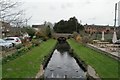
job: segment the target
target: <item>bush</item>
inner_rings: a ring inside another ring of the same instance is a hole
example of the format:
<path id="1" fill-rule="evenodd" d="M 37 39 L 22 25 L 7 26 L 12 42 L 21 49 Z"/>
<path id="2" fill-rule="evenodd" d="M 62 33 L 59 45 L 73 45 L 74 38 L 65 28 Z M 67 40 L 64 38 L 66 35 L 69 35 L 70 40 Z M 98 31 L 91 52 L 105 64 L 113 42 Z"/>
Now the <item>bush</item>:
<path id="1" fill-rule="evenodd" d="M 23 47 L 23 45 L 21 44 L 19 44 L 14 47 L 17 49 L 19 49 Z"/>
<path id="2" fill-rule="evenodd" d="M 73 36 L 75 40 L 78 34 L 77 32 L 73 32 Z"/>
<path id="3" fill-rule="evenodd" d="M 6 51 L 8 49 L 6 47 L 0 46 L 0 51 Z"/>
<path id="4" fill-rule="evenodd" d="M 13 60 L 22 55 L 29 51 L 28 47 L 25 47 L 18 49 L 17 52 L 16 52 L 13 54 L 6 57 L 2 58 L 2 64 L 4 64 L 9 61 Z"/>
<path id="5" fill-rule="evenodd" d="M 88 36 L 84 36 L 82 39 L 82 43 L 86 44 L 87 43 L 91 42 L 90 38 Z"/>
<path id="6" fill-rule="evenodd" d="M 46 41 L 50 38 L 47 37 L 42 37 L 41 40 Z"/>
<path id="7" fill-rule="evenodd" d="M 31 50 L 33 46 L 31 45 L 32 46 L 28 46 L 28 50 Z"/>
<path id="8" fill-rule="evenodd" d="M 81 42 L 81 38 L 82 39 L 80 35 L 77 35 L 76 40 L 77 42 Z"/>
<path id="9" fill-rule="evenodd" d="M 35 46 L 39 46 L 40 43 L 39 40 L 34 39 L 32 42 L 33 45 Z"/>

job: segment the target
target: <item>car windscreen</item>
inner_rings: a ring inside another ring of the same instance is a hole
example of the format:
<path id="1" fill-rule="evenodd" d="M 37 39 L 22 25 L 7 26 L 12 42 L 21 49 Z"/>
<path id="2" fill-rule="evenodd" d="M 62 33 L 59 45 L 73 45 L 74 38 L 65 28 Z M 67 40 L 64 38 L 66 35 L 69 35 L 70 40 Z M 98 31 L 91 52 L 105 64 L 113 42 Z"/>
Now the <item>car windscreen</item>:
<path id="1" fill-rule="evenodd" d="M 15 40 L 12 38 L 6 38 L 8 39 L 4 39 L 7 40 Z"/>
<path id="2" fill-rule="evenodd" d="M 0 40 L 0 43 L 5 43 L 5 41 L 4 40 Z"/>

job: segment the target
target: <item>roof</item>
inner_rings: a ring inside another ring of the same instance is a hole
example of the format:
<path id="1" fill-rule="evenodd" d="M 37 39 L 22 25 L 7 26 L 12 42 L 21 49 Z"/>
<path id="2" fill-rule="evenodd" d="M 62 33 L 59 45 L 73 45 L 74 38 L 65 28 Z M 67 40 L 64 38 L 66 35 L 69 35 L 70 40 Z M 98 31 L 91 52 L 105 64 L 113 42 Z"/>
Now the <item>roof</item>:
<path id="1" fill-rule="evenodd" d="M 45 25 L 32 25 L 32 28 L 41 28 L 45 27 Z"/>
<path id="2" fill-rule="evenodd" d="M 114 26 L 104 25 L 83 25 L 86 27 L 112 27 Z"/>

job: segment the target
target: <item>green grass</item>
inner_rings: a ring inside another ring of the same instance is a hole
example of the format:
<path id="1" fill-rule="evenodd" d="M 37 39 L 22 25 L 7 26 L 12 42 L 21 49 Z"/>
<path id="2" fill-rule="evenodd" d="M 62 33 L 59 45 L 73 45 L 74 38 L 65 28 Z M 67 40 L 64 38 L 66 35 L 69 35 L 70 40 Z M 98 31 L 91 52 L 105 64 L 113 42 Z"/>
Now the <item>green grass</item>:
<path id="1" fill-rule="evenodd" d="M 78 43 L 74 41 L 76 40 L 71 39 L 69 40 L 68 41 L 68 42 L 72 48 L 73 48 L 75 53 L 84 61 L 87 63 L 85 64 L 88 64 L 92 66 L 94 68 L 101 78 L 116 78 L 120 77 L 120 73 L 118 69 L 119 66 L 117 65 L 120 65 L 120 62 L 117 61 L 105 55 L 95 51 L 82 45 L 83 44 L 78 44 Z"/>
<path id="2" fill-rule="evenodd" d="M 2 71 L 3 70 L 2 74 L 4 79 L 5 78 L 34 78 L 39 70 L 40 68 L 40 66 L 42 63 L 44 56 L 48 55 L 53 48 L 55 47 L 56 41 L 51 39 L 52 40 L 47 40 L 46 42 L 42 42 L 40 45 L 40 46 L 34 48 L 30 51 L 22 56 L 14 60 L 7 63 L 2 66 L 3 67 Z"/>

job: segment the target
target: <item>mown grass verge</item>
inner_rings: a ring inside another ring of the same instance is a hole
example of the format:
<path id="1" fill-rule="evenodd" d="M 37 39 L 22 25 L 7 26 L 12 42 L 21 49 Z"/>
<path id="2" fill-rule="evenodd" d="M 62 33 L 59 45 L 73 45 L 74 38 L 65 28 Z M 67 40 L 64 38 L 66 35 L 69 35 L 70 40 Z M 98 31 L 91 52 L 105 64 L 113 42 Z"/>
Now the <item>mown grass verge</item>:
<path id="1" fill-rule="evenodd" d="M 50 40 L 45 41 L 47 42 L 42 42 L 39 46 L 34 48 L 30 51 L 26 53 L 26 54 L 19 57 L 14 60 L 11 61 L 3 65 L 2 66 L 2 74 L 3 78 L 34 78 L 39 70 L 40 68 L 40 63 L 41 65 L 44 57 L 45 56 L 47 56 L 51 50 L 55 47 L 56 42 L 57 41 L 52 39 Z"/>
<path id="2" fill-rule="evenodd" d="M 70 45 L 74 50 L 74 51 L 78 56 L 79 57 L 84 61 L 85 61 L 85 63 L 92 66 L 96 71 L 98 73 L 100 77 L 105 79 L 107 78 L 115 80 L 112 78 L 118 79 L 120 76 L 119 68 L 120 66 L 120 62 L 117 61 L 111 58 L 106 55 L 100 53 L 89 48 L 82 45 L 83 44 L 78 44 L 75 40 L 71 39 L 69 39 L 68 42 Z"/>

